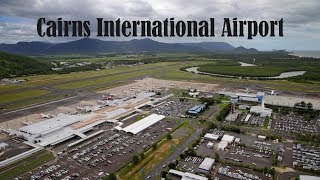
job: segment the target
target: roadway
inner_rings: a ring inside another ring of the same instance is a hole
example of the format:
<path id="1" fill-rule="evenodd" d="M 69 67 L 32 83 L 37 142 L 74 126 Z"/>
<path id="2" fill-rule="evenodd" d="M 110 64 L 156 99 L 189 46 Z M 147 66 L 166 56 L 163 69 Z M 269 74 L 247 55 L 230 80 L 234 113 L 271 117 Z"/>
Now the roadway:
<path id="1" fill-rule="evenodd" d="M 182 152 L 186 150 L 191 143 L 197 138 L 199 137 L 202 131 L 202 129 L 197 129 L 195 133 L 194 133 L 190 136 L 189 137 L 185 142 L 174 150 L 174 152 L 165 159 L 158 164 L 158 165 L 154 167 L 152 171 L 145 176 L 145 179 L 148 179 L 149 176 L 149 179 L 156 179 L 157 176 L 161 176 L 161 171 L 162 173 L 163 167 L 164 165 L 168 166 L 168 164 L 169 164 L 175 160 Z"/>

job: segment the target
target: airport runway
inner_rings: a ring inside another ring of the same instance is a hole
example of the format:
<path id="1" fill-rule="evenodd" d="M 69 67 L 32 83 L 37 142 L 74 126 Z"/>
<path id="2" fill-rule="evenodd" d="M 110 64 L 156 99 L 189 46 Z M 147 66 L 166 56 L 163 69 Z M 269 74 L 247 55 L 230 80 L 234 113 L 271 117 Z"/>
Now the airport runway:
<path id="1" fill-rule="evenodd" d="M 29 107 L 25 107 L 13 110 L 0 109 L 0 122 L 3 122 L 20 117 L 26 116 L 32 114 L 39 113 L 52 110 L 60 106 L 74 104 L 81 101 L 85 100 L 101 98 L 97 93 L 91 91 L 91 89 L 102 87 L 116 83 L 124 83 L 129 82 L 146 77 L 145 75 L 140 76 L 132 78 L 128 78 L 125 80 L 120 80 L 110 81 L 92 86 L 79 89 L 72 89 L 68 90 L 60 89 L 56 89 L 54 86 L 86 80 L 90 80 L 94 81 L 97 78 L 119 75 L 130 73 L 143 70 L 149 70 L 163 68 L 170 66 L 177 65 L 178 63 L 158 67 L 150 68 L 146 68 L 137 70 L 133 70 L 124 72 L 110 74 L 97 76 L 74 80 L 50 84 L 18 89 L 14 90 L 0 92 L 0 95 L 3 94 L 22 91 L 34 89 L 41 89 L 50 91 L 51 93 L 41 96 L 29 98 L 24 99 L 13 102 L 0 104 L 0 107 L 4 107 L 8 105 L 13 105 L 19 103 L 27 102 L 34 99 L 41 98 L 49 96 L 58 95 L 63 95 L 67 97 L 62 99 L 57 99 L 43 103 L 37 103 Z"/>

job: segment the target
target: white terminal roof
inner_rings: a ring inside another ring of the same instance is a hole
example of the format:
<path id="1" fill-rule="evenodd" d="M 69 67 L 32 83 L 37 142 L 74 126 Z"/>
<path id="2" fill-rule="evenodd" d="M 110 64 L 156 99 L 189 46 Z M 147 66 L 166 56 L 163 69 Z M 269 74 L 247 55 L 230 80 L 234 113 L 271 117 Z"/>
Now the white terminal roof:
<path id="1" fill-rule="evenodd" d="M 200 163 L 199 169 L 202 169 L 208 171 L 211 169 L 215 161 L 215 159 L 210 158 L 206 157 L 201 164 Z"/>
<path id="2" fill-rule="evenodd" d="M 227 134 L 226 134 L 222 137 L 221 141 L 224 141 L 230 144 L 231 143 L 234 141 L 235 137 Z"/>
<path id="3" fill-rule="evenodd" d="M 219 135 L 214 134 L 210 133 L 206 133 L 204 137 L 205 138 L 214 140 L 218 140 L 219 136 Z"/>
<path id="4" fill-rule="evenodd" d="M 148 116 L 128 126 L 122 129 L 126 132 L 129 132 L 133 134 L 136 134 L 142 131 L 152 125 L 156 123 L 165 118 L 165 116 L 163 115 L 152 114 Z"/>
<path id="5" fill-rule="evenodd" d="M 33 135 L 40 134 L 47 134 L 72 124 L 89 118 L 94 116 L 96 114 L 92 113 L 90 114 L 71 115 L 65 114 L 59 114 L 55 117 L 36 123 L 20 128 L 20 131 L 26 132 Z"/>

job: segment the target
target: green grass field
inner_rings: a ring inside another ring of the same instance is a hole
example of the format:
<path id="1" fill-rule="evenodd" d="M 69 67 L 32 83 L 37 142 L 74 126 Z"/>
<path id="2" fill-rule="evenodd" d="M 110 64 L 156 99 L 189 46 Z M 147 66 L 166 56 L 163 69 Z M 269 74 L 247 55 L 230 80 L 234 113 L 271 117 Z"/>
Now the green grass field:
<path id="1" fill-rule="evenodd" d="M 21 99 L 36 97 L 46 95 L 50 93 L 49 91 L 43 90 L 25 90 L 27 91 L 17 92 L 9 93 L 0 95 L 0 102 L 2 103 L 6 103 L 14 101 L 23 100 Z"/>
<path id="2" fill-rule="evenodd" d="M 28 106 L 35 104 L 48 102 L 60 99 L 66 97 L 63 95 L 51 95 L 47 96 L 41 97 L 34 99 L 28 100 L 21 102 L 16 103 L 8 105 L 1 107 L 7 110 L 17 109 L 20 108 Z"/>
<path id="3" fill-rule="evenodd" d="M 137 164 L 136 165 L 130 164 L 121 169 L 117 174 L 120 179 L 129 179 L 136 180 L 143 179 L 143 175 L 144 176 L 149 173 L 152 169 L 164 159 L 170 155 L 174 150 L 177 147 L 184 142 L 184 141 L 188 136 L 194 132 L 194 128 L 188 123 L 190 122 L 185 122 L 175 130 L 172 134 L 172 139 L 169 140 L 165 138 L 160 141 L 157 145 L 157 149 L 151 149 L 146 152 L 145 151 L 144 159 L 142 160 Z M 184 135 L 182 136 L 175 136 L 174 133 L 179 131 L 184 131 Z M 143 169 L 144 173 L 141 172 L 141 169 Z"/>

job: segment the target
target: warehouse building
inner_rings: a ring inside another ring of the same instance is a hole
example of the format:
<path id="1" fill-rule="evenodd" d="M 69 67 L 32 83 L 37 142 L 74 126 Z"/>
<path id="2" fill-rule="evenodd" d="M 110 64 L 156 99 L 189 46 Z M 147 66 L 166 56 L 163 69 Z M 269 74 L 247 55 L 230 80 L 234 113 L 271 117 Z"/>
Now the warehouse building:
<path id="1" fill-rule="evenodd" d="M 188 114 L 193 115 L 198 115 L 205 109 L 206 105 L 204 104 L 200 104 L 196 105 L 190 109 L 188 110 Z"/>
<path id="2" fill-rule="evenodd" d="M 3 150 L 9 147 L 9 145 L 8 144 L 4 142 L 0 142 L 0 150 Z"/>
<path id="3" fill-rule="evenodd" d="M 252 106 L 250 109 L 250 113 L 254 113 L 258 114 L 262 117 L 268 117 L 266 116 L 270 117 L 272 113 L 272 109 L 264 107 L 265 106 Z"/>
<path id="4" fill-rule="evenodd" d="M 224 141 L 220 141 L 218 145 L 218 150 L 223 150 L 224 151 L 227 147 L 228 146 L 228 142 Z"/>
<path id="5" fill-rule="evenodd" d="M 207 148 L 212 149 L 214 145 L 214 143 L 212 142 L 208 142 L 207 144 Z"/>
<path id="6" fill-rule="evenodd" d="M 206 157 L 202 162 L 198 168 L 198 171 L 202 173 L 209 173 L 212 169 L 213 166 L 215 162 L 215 159 L 210 158 Z"/>
<path id="7" fill-rule="evenodd" d="M 208 178 L 201 176 L 191 173 L 187 172 L 183 172 L 172 169 L 171 169 L 167 172 L 170 174 L 172 174 L 181 178 L 181 180 L 208 180 Z"/>
<path id="8" fill-rule="evenodd" d="M 226 134 L 222 137 L 221 141 L 228 142 L 226 143 L 231 144 L 235 139 L 235 137 L 227 134 Z"/>
<path id="9" fill-rule="evenodd" d="M 320 177 L 313 176 L 307 175 L 300 175 L 299 178 L 301 180 L 319 180 L 320 178 Z"/>
<path id="10" fill-rule="evenodd" d="M 205 140 L 213 141 L 217 141 L 219 139 L 220 135 L 210 133 L 206 133 L 204 137 Z"/>
<path id="11" fill-rule="evenodd" d="M 257 92 L 256 94 L 252 93 L 237 93 L 225 91 L 220 91 L 219 94 L 231 97 L 232 100 L 236 102 L 239 101 L 256 102 L 262 103 L 261 102 L 263 101 L 265 94 L 264 92 Z"/>

